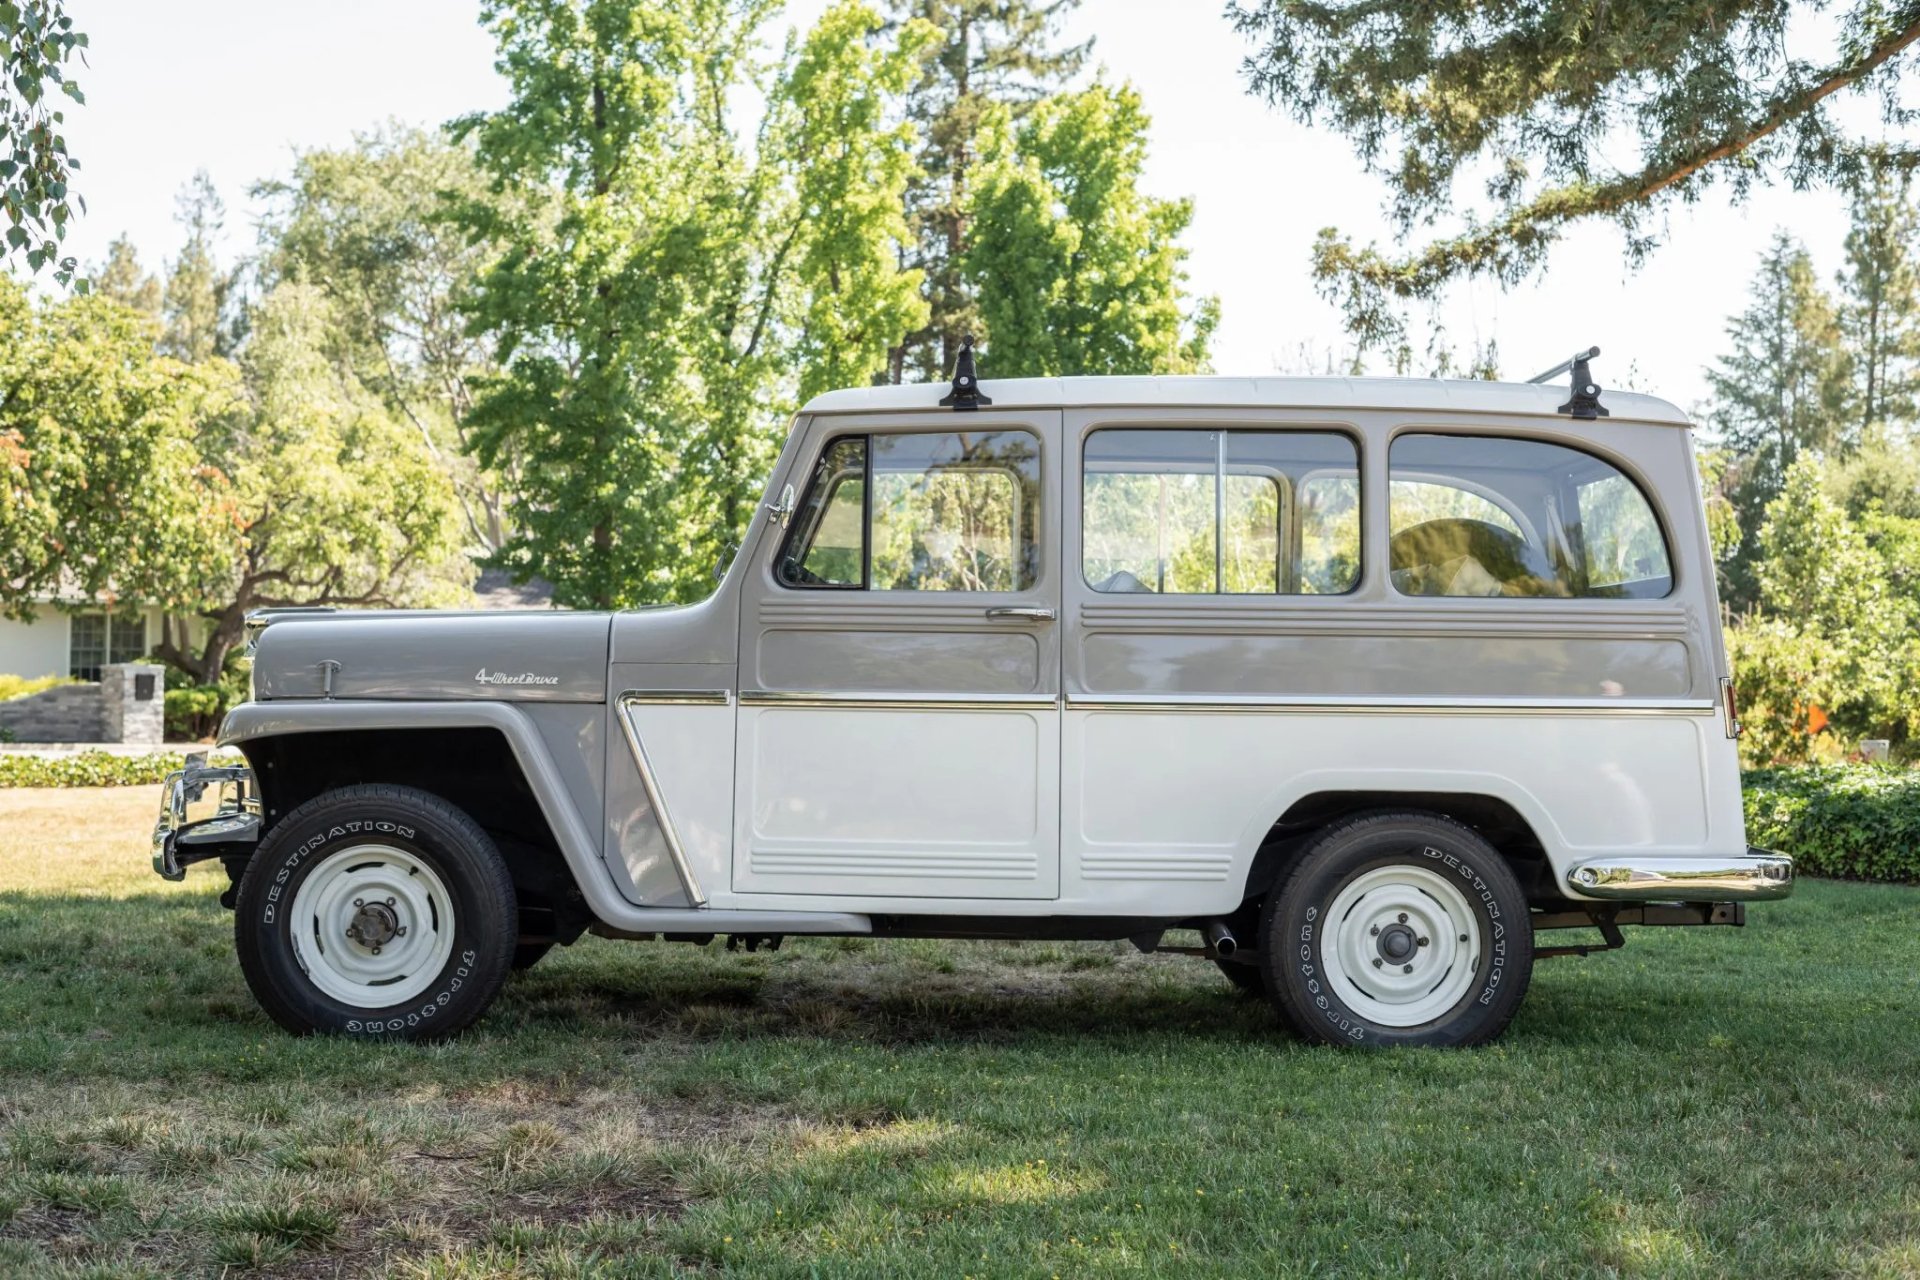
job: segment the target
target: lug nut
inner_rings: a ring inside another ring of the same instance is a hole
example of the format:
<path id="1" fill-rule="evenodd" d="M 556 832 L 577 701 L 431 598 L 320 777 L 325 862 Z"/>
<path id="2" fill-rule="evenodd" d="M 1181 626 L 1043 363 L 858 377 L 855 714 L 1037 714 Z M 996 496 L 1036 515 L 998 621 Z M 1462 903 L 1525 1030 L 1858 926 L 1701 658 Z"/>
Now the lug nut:
<path id="1" fill-rule="evenodd" d="M 382 951 L 381 946 L 376 945 L 371 948 L 372 954 L 376 956 L 380 955 Z"/>
<path id="2" fill-rule="evenodd" d="M 1377 936 L 1380 931 L 1379 927 L 1376 925 L 1371 927 L 1370 931 L 1370 935 Z"/>
<path id="3" fill-rule="evenodd" d="M 357 898 L 353 900 L 353 905 L 357 908 L 362 908 L 364 905 L 364 899 Z"/>
<path id="4" fill-rule="evenodd" d="M 1408 974 L 1412 972 L 1412 964 L 1407 964 L 1403 966 L 1403 973 Z"/>
<path id="5" fill-rule="evenodd" d="M 1377 957 L 1372 961 L 1376 968 L 1383 967 L 1385 961 L 1381 958 Z"/>
<path id="6" fill-rule="evenodd" d="M 1429 938 L 1425 937 L 1419 937 L 1416 944 L 1423 947 L 1429 945 Z"/>
<path id="7" fill-rule="evenodd" d="M 1398 922 L 1403 924 L 1407 922 L 1409 916 L 1403 912 L 1398 914 L 1397 918 Z"/>

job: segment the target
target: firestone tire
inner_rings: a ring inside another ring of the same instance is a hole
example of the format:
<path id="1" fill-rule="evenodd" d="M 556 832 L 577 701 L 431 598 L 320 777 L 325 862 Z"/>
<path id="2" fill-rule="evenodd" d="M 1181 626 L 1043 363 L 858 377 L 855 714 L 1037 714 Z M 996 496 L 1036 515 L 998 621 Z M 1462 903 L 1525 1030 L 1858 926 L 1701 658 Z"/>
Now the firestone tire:
<path id="1" fill-rule="evenodd" d="M 1283 1018 L 1305 1038 L 1342 1046 L 1474 1046 L 1493 1040 L 1507 1027 L 1524 998 L 1534 957 L 1527 897 L 1504 859 L 1473 830 L 1436 814 L 1402 812 L 1359 815 L 1333 824 L 1312 839 L 1268 903 L 1262 925 L 1262 958 L 1270 997 Z"/>
<path id="2" fill-rule="evenodd" d="M 317 1032 L 386 1039 L 423 1040 L 447 1037 L 469 1026 L 493 1001 L 506 977 L 516 949 L 518 916 L 511 876 L 489 836 L 462 811 L 425 791 L 390 785 L 357 785 L 328 792 L 300 806 L 274 826 L 249 863 L 236 900 L 236 946 L 245 978 L 262 1007 L 280 1026 L 299 1035 Z"/>

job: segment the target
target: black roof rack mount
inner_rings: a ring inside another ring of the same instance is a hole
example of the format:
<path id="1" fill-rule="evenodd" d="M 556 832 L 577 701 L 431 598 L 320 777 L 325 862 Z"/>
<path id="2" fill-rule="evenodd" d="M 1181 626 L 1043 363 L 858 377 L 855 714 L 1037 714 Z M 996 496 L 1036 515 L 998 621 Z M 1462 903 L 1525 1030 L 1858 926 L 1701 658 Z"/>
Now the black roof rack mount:
<path id="1" fill-rule="evenodd" d="M 1600 355 L 1600 348 L 1596 345 L 1571 357 L 1566 361 L 1530 379 L 1530 383 L 1539 384 L 1548 382 L 1565 372 L 1572 371 L 1570 400 L 1556 410 L 1573 418 L 1590 420 L 1611 415 L 1609 410 L 1601 404 L 1599 399 L 1602 389 L 1592 377 L 1589 362 Z"/>
<path id="2" fill-rule="evenodd" d="M 980 392 L 973 353 L 974 334 L 964 334 L 961 348 L 956 359 L 951 392 L 938 402 L 943 407 L 950 407 L 957 411 L 971 411 L 993 403 L 990 398 Z"/>

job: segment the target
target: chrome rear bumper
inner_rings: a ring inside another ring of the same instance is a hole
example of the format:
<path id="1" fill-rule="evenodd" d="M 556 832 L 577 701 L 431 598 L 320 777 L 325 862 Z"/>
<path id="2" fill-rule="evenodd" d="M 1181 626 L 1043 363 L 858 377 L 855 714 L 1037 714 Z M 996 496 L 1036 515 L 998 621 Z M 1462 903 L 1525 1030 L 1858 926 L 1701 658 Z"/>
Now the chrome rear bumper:
<path id="1" fill-rule="evenodd" d="M 1745 855 L 1673 857 L 1668 858 L 1619 856 L 1585 860 L 1572 867 L 1565 878 L 1569 888 L 1579 896 L 1609 900 L 1718 902 L 1780 899 L 1792 892 L 1792 860 L 1789 856 L 1751 847 Z"/>
<path id="2" fill-rule="evenodd" d="M 224 846 L 257 844 L 260 829 L 259 802 L 253 793 L 251 769 L 237 766 L 209 767 L 204 754 L 188 756 L 186 769 L 171 774 L 164 780 L 162 801 L 152 840 L 153 867 L 164 879 L 183 880 L 187 864 L 223 855 Z M 201 799 L 208 786 L 219 786 L 222 792 L 215 814 L 190 823 L 185 819 L 188 805 Z"/>

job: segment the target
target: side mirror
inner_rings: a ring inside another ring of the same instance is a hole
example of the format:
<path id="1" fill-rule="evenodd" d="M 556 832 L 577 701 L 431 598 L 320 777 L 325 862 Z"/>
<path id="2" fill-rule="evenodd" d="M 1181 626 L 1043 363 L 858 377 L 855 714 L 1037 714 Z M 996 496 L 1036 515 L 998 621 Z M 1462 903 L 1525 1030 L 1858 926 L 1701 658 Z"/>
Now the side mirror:
<path id="1" fill-rule="evenodd" d="M 767 510 L 770 515 L 778 518 L 780 526 L 784 529 L 789 525 L 791 516 L 796 508 L 796 494 L 792 484 L 785 484 L 777 502 L 767 504 Z"/>

